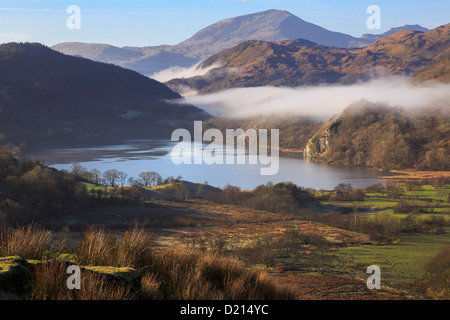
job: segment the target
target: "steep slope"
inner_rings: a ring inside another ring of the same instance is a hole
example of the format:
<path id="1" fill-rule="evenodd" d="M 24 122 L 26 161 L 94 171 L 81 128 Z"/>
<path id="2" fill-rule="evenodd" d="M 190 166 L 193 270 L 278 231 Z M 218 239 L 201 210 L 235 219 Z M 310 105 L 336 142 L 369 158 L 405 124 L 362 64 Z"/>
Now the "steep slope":
<path id="1" fill-rule="evenodd" d="M 450 53 L 445 55 L 437 61 L 431 64 L 426 67 L 419 70 L 413 74 L 413 79 L 416 81 L 421 82 L 438 81 L 436 82 L 450 83 Z"/>
<path id="2" fill-rule="evenodd" d="M 319 26 L 305 21 L 286 11 L 278 10 L 269 10 L 222 20 L 200 31 L 189 39 L 175 46 L 172 50 L 186 55 L 203 59 L 247 40 L 277 41 L 284 40 L 293 40 L 299 38 L 309 40 L 322 45 L 348 48 L 349 47 L 355 47 L 366 46 L 369 42 L 364 41 L 342 33 L 330 31 Z"/>
<path id="3" fill-rule="evenodd" d="M 112 65 L 65 55 L 39 44 L 21 43 L 8 43 L 0 46 L 0 131 L 5 141 L 17 143 L 26 142 L 29 147 L 35 147 L 55 144 L 70 145 L 74 143 L 87 144 L 96 141 L 104 141 L 123 138 L 135 138 L 170 137 L 170 131 L 183 125 L 192 125 L 191 119 L 208 117 L 204 112 L 192 106 L 183 107 L 165 102 L 181 97 L 164 85 L 135 72 Z"/>
<path id="4" fill-rule="evenodd" d="M 204 75 L 185 79 L 174 79 L 166 83 L 174 90 L 184 87 L 188 87 L 202 93 L 214 92 L 226 88 L 261 86 L 265 85 L 284 86 L 314 85 L 324 83 L 332 84 L 337 83 L 347 84 L 360 80 L 364 80 L 378 72 L 396 75 L 409 75 L 425 66 L 431 64 L 450 51 L 450 25 L 439 27 L 425 33 L 414 31 L 401 31 L 387 37 L 378 40 L 366 48 L 356 49 L 343 49 L 321 46 L 306 40 L 282 41 L 275 42 L 253 41 L 247 41 L 232 48 L 223 51 L 205 60 L 198 68 L 205 68 L 215 65 L 222 67 L 212 69 Z"/>

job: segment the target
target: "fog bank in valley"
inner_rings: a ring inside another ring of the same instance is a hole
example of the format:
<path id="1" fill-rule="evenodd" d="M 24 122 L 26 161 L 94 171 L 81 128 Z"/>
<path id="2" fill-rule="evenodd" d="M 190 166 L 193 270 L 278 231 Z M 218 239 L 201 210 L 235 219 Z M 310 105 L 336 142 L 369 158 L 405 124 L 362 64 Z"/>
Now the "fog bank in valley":
<path id="1" fill-rule="evenodd" d="M 160 82 L 165 82 L 169 81 L 173 79 L 182 78 L 187 78 L 204 75 L 211 70 L 215 68 L 219 67 L 219 65 L 214 64 L 206 68 L 200 68 L 201 61 L 200 63 L 194 65 L 189 67 L 181 67 L 177 66 L 171 67 L 155 73 L 149 76 L 151 78 Z"/>
<path id="2" fill-rule="evenodd" d="M 354 102 L 364 99 L 374 103 L 378 103 L 401 107 L 407 110 L 412 110 L 438 103 L 450 108 L 450 84 L 413 85 L 407 78 L 380 78 L 374 80 L 345 86 L 341 85 L 317 86 L 292 88 L 268 86 L 264 87 L 236 88 L 210 94 L 186 96 L 178 102 L 196 105 L 215 116 L 228 117 L 247 117 L 272 114 L 277 115 L 287 114 L 317 117 L 323 119 L 339 114 L 348 106 Z"/>

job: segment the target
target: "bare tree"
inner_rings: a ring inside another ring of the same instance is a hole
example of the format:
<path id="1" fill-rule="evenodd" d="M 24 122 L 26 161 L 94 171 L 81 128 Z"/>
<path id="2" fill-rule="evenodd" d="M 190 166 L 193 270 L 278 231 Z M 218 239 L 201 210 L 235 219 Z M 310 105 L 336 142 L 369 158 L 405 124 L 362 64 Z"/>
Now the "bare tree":
<path id="1" fill-rule="evenodd" d="M 116 184 L 119 179 L 119 175 L 120 173 L 118 170 L 114 169 L 109 169 L 103 173 L 103 177 L 105 181 L 108 185 L 112 187 L 116 187 Z"/>
<path id="2" fill-rule="evenodd" d="M 118 179 L 122 188 L 123 188 L 127 180 L 128 174 L 124 172 L 119 171 L 118 175 Z"/>
<path id="3" fill-rule="evenodd" d="M 141 186 L 142 184 L 141 180 L 137 179 L 133 178 L 135 177 L 130 177 L 128 180 L 128 184 L 131 186 Z"/>
<path id="4" fill-rule="evenodd" d="M 187 199 L 189 195 L 189 188 L 185 185 L 181 183 L 176 183 L 174 187 L 175 193 L 176 198 L 180 200 L 187 200 Z"/>
<path id="5" fill-rule="evenodd" d="M 70 171 L 72 175 L 74 175 L 76 179 L 82 179 L 86 178 L 87 169 L 82 166 L 78 163 L 74 163 L 76 164 L 73 164 Z"/>
<path id="6" fill-rule="evenodd" d="M 147 171 L 149 172 L 141 172 L 139 175 L 142 181 L 142 183 L 145 187 L 157 185 L 162 179 L 160 175 L 156 172 L 152 171 Z"/>
<path id="7" fill-rule="evenodd" d="M 101 171 L 95 168 L 90 171 L 92 177 L 92 181 L 96 186 L 100 185 L 101 181 Z"/>
<path id="8" fill-rule="evenodd" d="M 202 184 L 198 184 L 197 190 L 196 193 L 197 198 L 202 198 L 203 196 L 203 186 Z"/>

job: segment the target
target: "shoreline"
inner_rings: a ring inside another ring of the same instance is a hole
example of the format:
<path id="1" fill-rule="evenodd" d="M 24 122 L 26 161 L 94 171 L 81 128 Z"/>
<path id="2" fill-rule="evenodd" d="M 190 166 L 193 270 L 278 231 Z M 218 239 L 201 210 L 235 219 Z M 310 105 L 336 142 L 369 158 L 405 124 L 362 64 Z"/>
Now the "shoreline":
<path id="1" fill-rule="evenodd" d="M 289 158 L 299 159 L 303 159 L 303 149 L 292 149 L 278 148 L 280 157 Z"/>
<path id="2" fill-rule="evenodd" d="M 394 170 L 389 170 L 386 176 L 381 176 L 382 179 L 408 179 L 412 180 L 421 179 L 440 178 L 441 177 L 446 178 L 450 178 L 450 171 L 425 171 L 410 169 L 396 169 Z"/>
<path id="3" fill-rule="evenodd" d="M 368 167 L 362 167 L 364 168 L 376 170 L 379 172 L 384 172 L 384 174 L 380 176 L 380 179 L 397 180 L 418 180 L 436 178 L 445 178 L 450 179 L 450 171 L 429 171 L 413 169 L 394 169 L 386 171 L 385 170 Z M 283 156 L 287 158 L 298 157 L 303 159 L 303 153 L 304 149 L 299 149 L 279 148 L 280 156 Z M 312 161 L 314 162 L 332 165 L 321 161 Z M 354 168 L 353 166 L 345 166 L 343 167 Z"/>

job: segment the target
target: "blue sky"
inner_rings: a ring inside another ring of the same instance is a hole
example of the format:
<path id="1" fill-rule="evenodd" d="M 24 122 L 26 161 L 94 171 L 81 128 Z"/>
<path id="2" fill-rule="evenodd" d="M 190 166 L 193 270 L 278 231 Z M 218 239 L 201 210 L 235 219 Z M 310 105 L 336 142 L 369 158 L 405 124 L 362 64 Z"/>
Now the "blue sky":
<path id="1" fill-rule="evenodd" d="M 164 44 L 176 44 L 188 38 L 201 29 L 222 19 L 270 9 L 286 10 L 306 21 L 314 23 L 330 30 L 346 33 L 358 37 L 365 33 L 381 33 L 393 27 L 408 24 L 419 24 L 428 28 L 433 28 L 450 22 L 450 0 L 415 1 L 375 0 L 225 0 L 75 0 L 68 1 L 62 0 L 0 0 L 0 43 L 15 41 L 40 42 L 50 46 L 62 42 L 72 41 L 106 43 L 118 46 L 146 46 Z M 381 30 L 369 30 L 366 25 L 366 21 L 369 16 L 366 12 L 368 5 L 378 5 L 381 10 Z M 66 26 L 66 21 L 69 16 L 66 11 L 69 5 L 78 5 L 81 10 L 81 30 L 69 30 Z"/>

